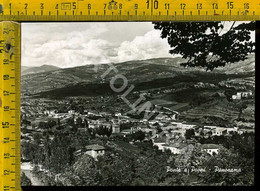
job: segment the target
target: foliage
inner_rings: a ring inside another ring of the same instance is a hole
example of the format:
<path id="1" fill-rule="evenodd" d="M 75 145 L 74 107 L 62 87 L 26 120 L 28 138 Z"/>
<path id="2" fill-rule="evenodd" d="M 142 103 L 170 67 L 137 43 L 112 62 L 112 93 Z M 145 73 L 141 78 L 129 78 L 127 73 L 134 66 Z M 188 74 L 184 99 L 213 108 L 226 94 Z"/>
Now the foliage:
<path id="1" fill-rule="evenodd" d="M 233 151 L 234 150 L 221 149 L 223 150 L 220 150 L 219 154 L 214 156 L 209 157 L 209 159 L 204 161 L 202 165 L 206 167 L 206 171 L 201 177 L 200 175 L 200 180 L 204 183 L 214 185 L 222 185 L 226 186 L 239 185 L 253 185 L 254 176 L 253 167 L 253 161 L 251 160 L 246 160 Z M 215 169 L 219 169 L 217 168 L 224 169 L 237 169 L 237 171 L 231 172 L 222 172 Z"/>
<path id="2" fill-rule="evenodd" d="M 249 53 L 253 53 L 255 44 L 250 39 L 250 31 L 255 31 L 255 22 L 245 23 L 239 25 L 235 27 L 235 21 L 228 31 L 224 33 L 223 29 L 225 24 L 222 22 L 155 22 L 153 28 L 161 30 L 161 38 L 167 38 L 168 42 L 172 49 L 169 52 L 172 54 L 181 54 L 183 59 L 188 60 L 180 65 L 191 67 L 202 67 L 208 70 L 212 70 L 217 67 L 224 66 L 228 63 L 233 63 L 246 60 Z"/>
<path id="3" fill-rule="evenodd" d="M 98 182 L 98 171 L 97 166 L 94 160 L 91 156 L 85 154 L 77 159 L 77 160 L 73 166 L 73 170 L 74 174 L 78 176 L 81 180 L 82 181 L 80 185 L 78 186 L 93 186 L 97 184 Z"/>
<path id="4" fill-rule="evenodd" d="M 145 133 L 141 131 L 136 131 L 138 132 L 133 133 L 131 136 L 134 141 L 143 141 L 145 137 Z"/>
<path id="5" fill-rule="evenodd" d="M 42 157 L 42 149 L 39 147 L 40 146 L 34 143 L 23 142 L 22 144 L 21 142 L 21 152 L 23 159 L 25 159 L 31 161 L 35 164 L 37 164 L 41 163 L 43 155 Z"/>
<path id="6" fill-rule="evenodd" d="M 192 139 L 190 138 L 194 137 L 195 133 L 194 129 L 187 129 L 185 133 L 185 138 L 188 139 Z"/>
<path id="7" fill-rule="evenodd" d="M 99 126 L 96 131 L 97 134 L 101 136 L 105 136 L 110 137 L 112 133 L 112 124 L 110 127 L 102 126 L 104 125 L 99 125 Z"/>
<path id="8" fill-rule="evenodd" d="M 71 145 L 71 141 L 69 137 L 62 134 L 56 134 L 50 145 L 52 147 L 50 148 L 56 148 L 51 151 L 50 160 L 49 159 L 50 163 L 49 164 L 51 169 L 55 172 L 62 172 L 67 165 L 72 163 L 73 161 L 73 150 L 70 145 Z"/>
<path id="9" fill-rule="evenodd" d="M 109 152 L 105 152 L 107 153 L 103 156 L 101 158 L 100 156 L 98 161 L 97 162 L 97 166 L 99 170 L 100 175 L 100 185 L 107 186 L 125 186 L 130 185 L 133 179 L 134 167 L 134 163 L 132 159 L 118 155 L 117 153 Z"/>

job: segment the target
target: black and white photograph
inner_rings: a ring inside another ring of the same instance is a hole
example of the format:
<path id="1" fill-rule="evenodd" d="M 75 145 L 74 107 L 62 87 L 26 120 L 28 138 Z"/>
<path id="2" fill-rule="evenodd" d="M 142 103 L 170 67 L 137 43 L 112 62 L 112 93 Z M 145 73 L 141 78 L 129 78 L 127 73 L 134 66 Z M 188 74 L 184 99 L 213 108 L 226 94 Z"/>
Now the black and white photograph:
<path id="1" fill-rule="evenodd" d="M 254 186 L 255 157 L 255 22 L 225 21 L 221 22 L 54 22 L 22 23 L 21 64 L 21 186 L 27 186 Z"/>

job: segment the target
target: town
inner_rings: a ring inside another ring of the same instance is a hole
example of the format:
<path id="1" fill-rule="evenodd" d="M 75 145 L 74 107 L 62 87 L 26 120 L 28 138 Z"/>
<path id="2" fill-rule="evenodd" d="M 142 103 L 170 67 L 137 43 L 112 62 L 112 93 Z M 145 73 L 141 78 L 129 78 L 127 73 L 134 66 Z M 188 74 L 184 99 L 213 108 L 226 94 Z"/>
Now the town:
<path id="1" fill-rule="evenodd" d="M 44 149 L 46 146 L 46 135 L 51 142 L 59 134 L 72 138 L 78 135 L 82 137 L 77 142 L 83 141 L 72 148 L 73 161 L 84 155 L 88 155 L 96 161 L 113 147 L 113 142 L 120 140 L 130 145 L 134 145 L 143 142 L 151 142 L 151 147 L 155 147 L 159 151 L 169 153 L 173 156 L 182 156 L 195 149 L 195 147 L 213 157 L 219 154 L 220 150 L 226 147 L 223 140 L 229 139 L 234 136 L 254 136 L 254 128 L 239 127 L 230 125 L 226 127 L 190 122 L 181 120 L 182 112 L 175 111 L 165 107 L 161 107 L 154 105 L 158 110 L 159 115 L 155 115 L 149 119 L 142 118 L 143 113 L 138 116 L 119 107 L 109 101 L 118 98 L 109 96 L 103 96 L 99 98 L 95 97 L 70 97 L 65 99 L 55 100 L 44 98 L 23 98 L 21 106 L 21 131 L 22 147 L 26 145 L 22 151 L 22 170 L 27 171 L 32 171 L 35 167 L 39 168 L 39 172 L 48 172 L 50 171 L 39 162 L 34 162 L 35 156 L 30 156 L 28 149 L 32 148 L 27 144 L 33 144 L 37 143 L 39 148 Z M 233 100 L 242 99 L 251 99 L 252 93 L 238 93 L 236 97 L 232 96 Z M 98 102 L 103 104 L 104 100 L 111 104 L 106 103 L 103 107 L 98 107 Z M 172 90 L 162 90 L 167 93 Z M 105 107 L 105 105 L 109 105 L 114 108 Z M 151 93 L 142 93 L 145 96 Z"/>

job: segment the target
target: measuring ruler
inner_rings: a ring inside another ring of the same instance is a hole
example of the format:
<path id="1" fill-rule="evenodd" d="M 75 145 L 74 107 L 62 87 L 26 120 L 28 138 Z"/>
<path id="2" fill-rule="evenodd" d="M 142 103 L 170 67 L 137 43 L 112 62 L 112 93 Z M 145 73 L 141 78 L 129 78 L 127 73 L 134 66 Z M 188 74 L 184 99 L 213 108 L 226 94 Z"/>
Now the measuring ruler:
<path id="1" fill-rule="evenodd" d="M 246 20 L 260 20 L 260 0 L 193 0 L 195 1 L 187 0 L 46 0 L 0 0 L 0 20 L 17 21 L 162 21 L 203 21 Z"/>
<path id="2" fill-rule="evenodd" d="M 0 191 L 19 190 L 20 188 L 20 25 L 19 23 L 4 21 L 6 22 L 0 22 Z"/>

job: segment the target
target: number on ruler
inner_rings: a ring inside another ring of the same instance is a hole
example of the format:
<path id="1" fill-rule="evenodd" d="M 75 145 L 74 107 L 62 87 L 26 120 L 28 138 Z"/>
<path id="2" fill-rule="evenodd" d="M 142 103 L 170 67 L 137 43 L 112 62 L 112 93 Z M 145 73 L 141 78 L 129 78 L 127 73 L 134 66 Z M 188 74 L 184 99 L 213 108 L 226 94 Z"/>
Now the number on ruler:
<path id="1" fill-rule="evenodd" d="M 249 9 L 249 3 L 244 3 L 244 9 Z"/>
<path id="2" fill-rule="evenodd" d="M 9 91 L 4 90 L 3 93 L 4 96 L 9 96 Z"/>
<path id="3" fill-rule="evenodd" d="M 158 4 L 159 4 L 157 0 L 155 0 L 154 3 L 154 9 L 158 9 Z"/>
<path id="4" fill-rule="evenodd" d="M 76 3 L 77 2 L 73 2 L 72 4 L 72 8 L 75 9 L 77 8 Z"/>
<path id="5" fill-rule="evenodd" d="M 198 3 L 197 5 L 197 9 L 202 9 L 202 3 Z"/>
<path id="6" fill-rule="evenodd" d="M 9 80 L 9 75 L 3 75 L 3 80 Z"/>
<path id="7" fill-rule="evenodd" d="M 213 5 L 212 3 L 213 9 L 218 9 L 218 4 L 217 3 L 213 3 Z"/>
<path id="8" fill-rule="evenodd" d="M 227 9 L 233 9 L 234 8 L 233 3 L 234 2 L 227 2 Z"/>
<path id="9" fill-rule="evenodd" d="M 10 153 L 4 153 L 4 159 L 9 159 L 10 157 Z"/>
<path id="10" fill-rule="evenodd" d="M 9 106 L 4 106 L 4 111 L 9 111 Z"/>
<path id="11" fill-rule="evenodd" d="M 181 9 L 185 9 L 186 8 L 186 4 L 185 3 L 181 3 L 180 5 Z"/>
<path id="12" fill-rule="evenodd" d="M 4 186 L 4 191 L 10 191 L 10 186 Z"/>
<path id="13" fill-rule="evenodd" d="M 4 170 L 4 175 L 7 176 L 11 173 L 10 172 L 9 170 Z"/>
<path id="14" fill-rule="evenodd" d="M 3 141 L 4 144 L 9 143 L 9 137 L 5 137 Z"/>
<path id="15" fill-rule="evenodd" d="M 40 9 L 44 9 L 44 3 L 41 3 L 40 5 Z"/>
<path id="16" fill-rule="evenodd" d="M 2 128 L 9 128 L 9 122 L 2 122 Z"/>
<path id="17" fill-rule="evenodd" d="M 3 62 L 4 65 L 8 65 L 9 63 L 9 59 L 4 59 Z"/>
<path id="18" fill-rule="evenodd" d="M 149 9 L 149 4 L 150 0 L 148 0 L 146 1 L 147 5 L 147 9 Z"/>

